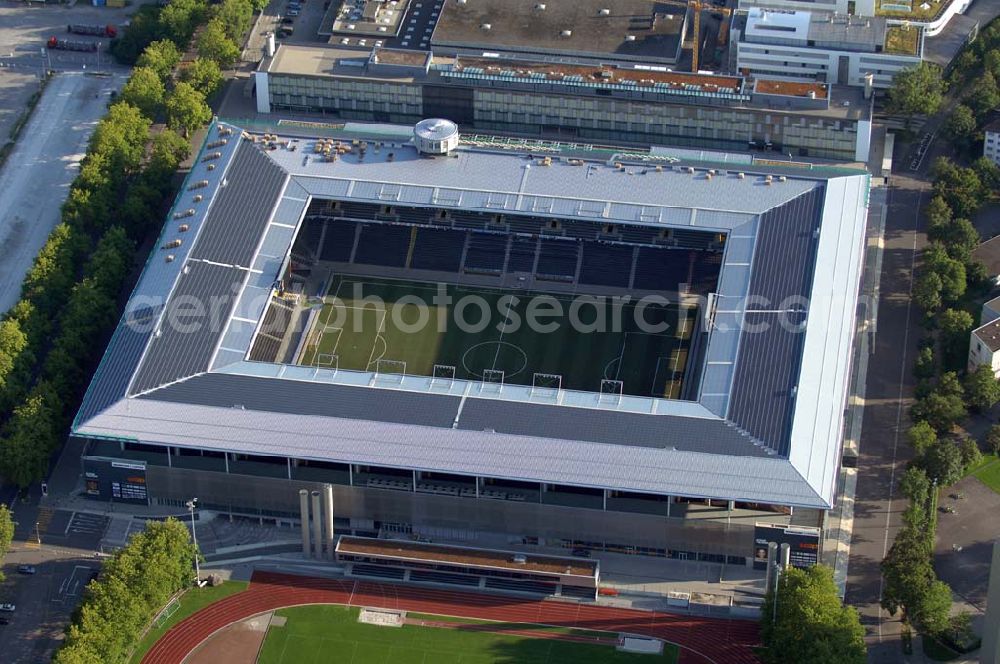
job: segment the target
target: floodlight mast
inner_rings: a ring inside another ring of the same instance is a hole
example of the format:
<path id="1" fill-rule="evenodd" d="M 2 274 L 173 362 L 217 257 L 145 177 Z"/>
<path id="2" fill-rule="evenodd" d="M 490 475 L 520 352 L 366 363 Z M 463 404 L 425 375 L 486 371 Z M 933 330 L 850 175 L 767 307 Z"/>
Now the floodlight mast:
<path id="1" fill-rule="evenodd" d="M 195 497 L 185 503 L 191 515 L 191 523 L 192 541 L 195 547 L 195 553 L 196 585 L 200 584 L 200 576 L 199 553 L 197 549 L 197 544 L 194 513 L 197 506 L 198 499 Z"/>

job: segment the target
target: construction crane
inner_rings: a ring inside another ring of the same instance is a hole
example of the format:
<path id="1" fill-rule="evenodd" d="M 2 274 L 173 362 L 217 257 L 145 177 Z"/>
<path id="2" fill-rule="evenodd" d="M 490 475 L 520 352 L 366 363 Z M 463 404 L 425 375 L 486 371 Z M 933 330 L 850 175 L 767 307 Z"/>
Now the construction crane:
<path id="1" fill-rule="evenodd" d="M 692 72 L 696 73 L 699 69 L 699 63 L 701 40 L 701 13 L 706 10 L 720 13 L 722 17 L 717 36 L 717 47 L 725 46 L 728 37 L 729 25 L 729 20 L 732 10 L 727 7 L 718 7 L 695 0 L 688 0 L 688 5 L 693 11 L 693 37 L 692 50 Z"/>

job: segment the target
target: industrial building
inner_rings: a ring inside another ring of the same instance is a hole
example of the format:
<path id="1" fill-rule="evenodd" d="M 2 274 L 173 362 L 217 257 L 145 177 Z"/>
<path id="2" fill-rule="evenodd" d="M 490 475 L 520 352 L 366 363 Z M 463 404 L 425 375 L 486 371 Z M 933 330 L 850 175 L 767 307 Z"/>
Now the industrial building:
<path id="1" fill-rule="evenodd" d="M 437 539 L 472 539 L 477 532 L 502 533 L 519 541 L 751 565 L 759 529 L 818 539 L 837 490 L 866 229 L 869 177 L 864 171 L 784 164 L 743 155 L 671 148 L 631 151 L 590 146 L 460 137 L 453 122 L 432 119 L 414 127 L 347 124 L 328 137 L 253 136 L 223 122 L 212 126 L 83 401 L 71 433 L 87 444 L 84 463 L 88 492 L 96 498 L 178 505 L 197 494 L 204 509 L 296 521 L 300 490 L 332 485 L 338 529 L 358 534 L 417 533 Z M 347 306 L 365 330 L 330 321 L 350 282 L 405 295 L 394 306 L 430 284 L 467 293 L 556 300 L 659 297 L 678 324 L 664 332 L 574 332 L 553 336 L 482 331 L 402 338 L 403 321 L 367 318 L 364 300 Z M 449 361 L 447 348 L 464 351 Z"/>

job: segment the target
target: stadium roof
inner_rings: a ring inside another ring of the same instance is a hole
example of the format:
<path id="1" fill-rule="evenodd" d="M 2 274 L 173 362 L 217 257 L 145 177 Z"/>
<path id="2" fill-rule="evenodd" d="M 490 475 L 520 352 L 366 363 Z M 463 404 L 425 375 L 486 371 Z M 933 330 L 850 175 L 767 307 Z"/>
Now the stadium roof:
<path id="1" fill-rule="evenodd" d="M 869 181 L 865 174 L 823 174 L 766 163 L 705 164 L 708 153 L 659 148 L 647 156 L 620 154 L 605 160 L 553 159 L 550 166 L 524 152 L 463 146 L 447 157 L 423 157 L 404 139 L 387 140 L 362 156 L 351 152 L 330 163 L 312 156 L 312 139 L 288 139 L 269 150 L 231 125 L 212 128 L 135 290 L 74 422 L 73 434 L 155 444 L 296 457 L 658 493 L 820 507 L 832 504 L 855 328 L 854 319 L 863 252 Z M 522 386 L 504 385 L 502 395 L 479 383 L 456 380 L 443 386 L 424 376 L 392 376 L 246 361 L 254 335 L 312 198 L 520 214 L 724 232 L 728 235 L 696 402 L 564 391 L 557 400 Z"/>

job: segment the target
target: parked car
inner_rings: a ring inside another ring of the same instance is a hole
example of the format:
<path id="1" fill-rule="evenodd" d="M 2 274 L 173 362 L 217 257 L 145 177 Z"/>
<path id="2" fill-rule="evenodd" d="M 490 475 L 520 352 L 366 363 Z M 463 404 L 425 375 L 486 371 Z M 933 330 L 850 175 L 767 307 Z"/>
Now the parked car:
<path id="1" fill-rule="evenodd" d="M 589 558 L 591 557 L 591 550 L 584 548 L 576 548 L 572 550 L 572 555 L 576 557 Z"/>
<path id="2" fill-rule="evenodd" d="M 281 23 L 287 25 L 293 24 L 294 23 L 294 19 L 290 17 L 285 17 L 281 19 Z"/>
<path id="3" fill-rule="evenodd" d="M 286 16 L 291 17 L 296 17 L 298 16 L 300 12 L 298 10 L 294 9 L 290 9 L 286 12 Z"/>
<path id="4" fill-rule="evenodd" d="M 2 616 L 0 616 L 0 625 L 6 625 L 10 624 L 10 619 L 6 617 Z"/>
<path id="5" fill-rule="evenodd" d="M 15 612 L 16 608 L 15 604 L 11 603 L 2 603 L 0 606 L 0 612 L 6 612 L 10 613 Z"/>
<path id="6" fill-rule="evenodd" d="M 25 575 L 32 575 L 36 573 L 36 568 L 31 565 L 19 565 L 17 568 L 17 573 Z"/>

